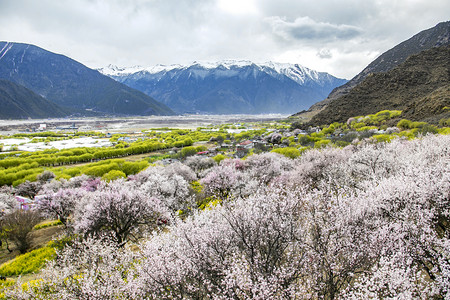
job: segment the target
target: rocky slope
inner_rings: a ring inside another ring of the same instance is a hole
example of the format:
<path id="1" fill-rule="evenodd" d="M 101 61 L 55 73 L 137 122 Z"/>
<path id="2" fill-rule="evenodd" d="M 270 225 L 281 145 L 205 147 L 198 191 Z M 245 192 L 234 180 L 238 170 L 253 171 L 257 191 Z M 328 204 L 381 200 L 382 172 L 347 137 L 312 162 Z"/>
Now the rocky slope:
<path id="1" fill-rule="evenodd" d="M 349 118 L 354 116 L 372 114 L 384 109 L 393 110 L 403 110 L 402 117 L 414 120 L 428 120 L 436 123 L 440 118 L 449 117 L 450 97 L 450 46 L 442 46 L 423 51 L 410 57 L 403 63 L 388 72 L 370 74 L 358 85 L 345 95 L 331 102 L 320 112 L 312 118 L 310 124 L 328 124 L 334 122 L 345 122 Z"/>
<path id="2" fill-rule="evenodd" d="M 417 34 L 382 54 L 357 75 L 344 85 L 338 87 L 331 92 L 326 99 L 317 103 L 312 106 L 305 112 L 302 112 L 297 115 L 303 115 L 312 116 L 316 114 L 326 107 L 331 102 L 347 94 L 356 86 L 364 80 L 368 76 L 373 73 L 387 72 L 405 61 L 409 56 L 434 47 L 449 45 L 450 41 L 450 21 L 438 23 L 435 27 L 423 31 Z"/>

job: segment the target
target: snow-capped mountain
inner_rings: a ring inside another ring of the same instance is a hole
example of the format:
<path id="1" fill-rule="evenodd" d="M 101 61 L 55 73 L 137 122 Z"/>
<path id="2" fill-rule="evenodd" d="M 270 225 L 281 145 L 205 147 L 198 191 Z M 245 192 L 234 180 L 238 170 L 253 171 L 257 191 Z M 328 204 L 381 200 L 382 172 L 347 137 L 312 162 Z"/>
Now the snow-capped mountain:
<path id="1" fill-rule="evenodd" d="M 296 64 L 278 63 L 270 62 L 258 64 L 250 61 L 237 61 L 229 60 L 212 63 L 196 62 L 189 65 L 158 65 L 150 67 L 137 66 L 124 68 L 111 65 L 98 71 L 114 79 L 151 96 L 167 105 L 175 111 L 181 113 L 195 112 L 205 113 L 291 113 L 307 108 L 316 102 L 325 98 L 332 89 L 345 83 L 346 80 L 334 77 L 327 73 L 318 72 Z"/>
<path id="2" fill-rule="evenodd" d="M 140 91 L 135 90 L 99 73 L 68 57 L 48 51 L 39 47 L 29 44 L 0 41 L 0 78 L 22 86 L 22 88 L 9 86 L 9 90 L 21 90 L 20 94 L 26 98 L 31 97 L 35 98 L 34 105 L 27 109 L 41 105 L 40 109 L 51 109 L 49 105 L 44 105 L 42 100 L 30 95 L 29 91 L 21 91 L 25 88 L 59 106 L 64 110 L 68 109 L 71 113 L 90 114 L 139 115 L 170 115 L 174 113 L 166 106 Z M 35 109 L 24 115 L 17 105 L 14 114 L 12 105 L 10 111 L 11 116 L 25 117 L 29 116 L 33 117 L 44 116 Z M 2 112 L 6 111 L 4 107 L 0 105 Z"/>

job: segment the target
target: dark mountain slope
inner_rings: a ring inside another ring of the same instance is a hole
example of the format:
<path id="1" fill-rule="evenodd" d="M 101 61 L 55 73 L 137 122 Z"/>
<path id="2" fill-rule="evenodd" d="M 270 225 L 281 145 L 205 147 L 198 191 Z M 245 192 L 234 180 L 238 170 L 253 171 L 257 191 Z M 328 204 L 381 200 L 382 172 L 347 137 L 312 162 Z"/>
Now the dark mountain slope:
<path id="1" fill-rule="evenodd" d="M 317 113 L 325 107 L 331 102 L 347 94 L 356 86 L 364 80 L 369 74 L 382 72 L 386 72 L 402 63 L 410 56 L 431 48 L 450 44 L 450 21 L 438 23 L 435 27 L 420 32 L 409 39 L 392 48 L 381 55 L 371 63 L 361 72 L 345 84 L 334 89 L 325 100 L 319 102 L 310 107 L 307 112 L 309 115 L 313 115 Z"/>
<path id="2" fill-rule="evenodd" d="M 424 51 L 407 59 L 404 63 L 385 73 L 377 73 L 367 76 L 364 81 L 354 88 L 347 94 L 331 102 L 319 113 L 312 118 L 310 124 L 328 124 L 336 121 L 345 122 L 350 117 L 369 114 L 388 109 L 404 110 L 404 116 L 414 120 L 421 120 L 432 117 L 437 118 L 447 110 L 443 108 L 450 106 L 450 94 L 448 93 L 450 85 L 450 46 L 443 46 Z"/>
<path id="3" fill-rule="evenodd" d="M 57 105 L 36 94 L 32 91 L 22 86 L 9 81 L 0 79 L 0 119 L 15 119 L 61 117 L 67 116 L 68 112 Z"/>
<path id="4" fill-rule="evenodd" d="M 124 115 L 162 115 L 174 113 L 163 104 L 156 101 L 147 95 L 117 82 L 95 70 L 90 69 L 79 63 L 65 56 L 53 53 L 32 45 L 16 43 L 0 42 L 0 78 L 12 81 L 22 85 L 51 101 L 59 105 L 79 109 L 87 109 L 105 113 Z"/>

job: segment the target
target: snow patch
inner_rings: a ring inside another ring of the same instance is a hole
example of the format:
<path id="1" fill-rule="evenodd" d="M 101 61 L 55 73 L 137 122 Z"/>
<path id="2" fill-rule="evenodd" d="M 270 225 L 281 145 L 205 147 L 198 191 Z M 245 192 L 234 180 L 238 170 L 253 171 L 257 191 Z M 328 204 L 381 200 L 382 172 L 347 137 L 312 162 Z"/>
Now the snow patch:
<path id="1" fill-rule="evenodd" d="M 0 61 L 8 51 L 13 47 L 13 43 L 8 42 L 7 41 L 5 45 L 0 52 Z"/>
<path id="2" fill-rule="evenodd" d="M 27 138 L 19 139 L 10 138 L 12 139 L 0 139 L 0 144 L 4 145 L 3 151 L 11 150 L 11 147 L 17 146 L 19 151 L 30 151 L 32 152 L 42 150 L 55 148 L 58 149 L 67 149 L 81 147 L 111 147 L 112 143 L 107 139 L 103 139 L 88 137 L 78 138 L 72 139 L 55 141 L 47 142 L 43 142 L 31 143 L 31 139 Z"/>

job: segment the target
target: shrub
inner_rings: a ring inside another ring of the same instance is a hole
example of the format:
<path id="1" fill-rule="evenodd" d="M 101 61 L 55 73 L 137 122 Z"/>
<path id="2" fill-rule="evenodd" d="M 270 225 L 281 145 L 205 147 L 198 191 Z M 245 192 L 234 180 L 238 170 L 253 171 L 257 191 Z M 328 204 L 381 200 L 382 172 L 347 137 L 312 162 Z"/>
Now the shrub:
<path id="1" fill-rule="evenodd" d="M 295 158 L 299 157 L 301 153 L 300 150 L 297 149 L 292 147 L 287 147 L 285 148 L 278 148 L 271 151 L 276 153 L 281 154 L 289 158 L 295 159 Z"/>
<path id="2" fill-rule="evenodd" d="M 50 241 L 50 242 L 47 243 L 47 247 L 50 247 L 55 249 L 58 251 L 63 250 L 67 245 L 71 245 L 73 242 L 77 240 L 77 236 L 75 235 L 65 235 L 63 236 L 58 238 Z"/>
<path id="3" fill-rule="evenodd" d="M 299 145 L 306 146 L 308 145 L 313 141 L 309 138 L 311 137 L 307 135 L 303 135 L 299 137 L 298 142 L 301 144 Z"/>
<path id="4" fill-rule="evenodd" d="M 335 131 L 335 127 L 332 123 L 330 126 L 323 129 L 322 132 L 322 133 L 326 134 L 330 134 L 334 132 Z"/>
<path id="5" fill-rule="evenodd" d="M 439 121 L 439 125 L 442 127 L 446 126 L 450 126 L 450 118 L 444 118 Z M 0 146 L 0 152 L 1 150 L 1 144 Z"/>
<path id="6" fill-rule="evenodd" d="M 349 142 L 343 140 L 339 140 L 335 142 L 335 145 L 339 147 L 344 147 L 350 144 Z"/>
<path id="7" fill-rule="evenodd" d="M 379 135 L 375 135 L 371 138 L 373 138 L 378 142 L 390 142 L 394 137 L 395 139 L 395 136 L 386 134 L 377 134 Z"/>
<path id="8" fill-rule="evenodd" d="M 37 230 L 45 228 L 50 227 L 61 225 L 64 224 L 60 221 L 62 220 L 52 220 L 50 221 L 42 222 L 38 224 L 33 227 L 33 230 Z"/>
<path id="9" fill-rule="evenodd" d="M 420 127 L 419 127 L 417 132 L 423 135 L 425 135 L 429 133 L 435 134 L 438 133 L 439 130 L 438 129 L 436 126 L 425 123 L 425 124 Z"/>
<path id="10" fill-rule="evenodd" d="M 375 126 L 365 126 L 355 129 L 359 132 L 373 130 L 375 130 L 379 129 Z"/>
<path id="11" fill-rule="evenodd" d="M 441 134 L 446 135 L 450 134 L 450 127 L 444 127 L 446 128 L 442 128 L 438 130 L 438 133 Z"/>
<path id="12" fill-rule="evenodd" d="M 126 176 L 130 175 L 138 173 L 143 170 L 147 168 L 148 168 L 149 164 L 147 161 L 143 160 L 142 161 L 134 162 L 128 162 L 126 161 L 120 164 L 119 163 L 120 171 L 122 171 Z"/>
<path id="13" fill-rule="evenodd" d="M 411 124 L 411 128 L 421 128 L 427 125 L 427 123 L 425 122 L 412 122 Z"/>
<path id="14" fill-rule="evenodd" d="M 314 148 L 322 148 L 332 143 L 331 142 L 330 140 L 320 140 L 316 142 L 315 141 Z"/>
<path id="15" fill-rule="evenodd" d="M 194 155 L 198 152 L 197 147 L 189 146 L 188 147 L 184 147 L 180 152 L 181 157 L 183 158 Z"/>
<path id="16" fill-rule="evenodd" d="M 126 178 L 126 174 L 123 172 L 119 170 L 112 170 L 102 176 L 102 180 L 109 182 L 113 180 L 115 180 L 121 178 Z"/>
<path id="17" fill-rule="evenodd" d="M 363 122 L 352 122 L 351 126 L 353 127 L 351 128 L 357 129 L 363 127 L 364 127 L 367 125 Z"/>
<path id="18" fill-rule="evenodd" d="M 397 127 L 403 129 L 411 129 L 412 127 L 412 122 L 406 119 L 404 119 L 400 120 L 397 124 Z"/>
<path id="19" fill-rule="evenodd" d="M 71 167 L 73 168 L 68 168 L 63 171 L 63 174 L 67 175 L 71 177 L 73 177 L 77 176 L 81 174 L 81 169 L 78 167 Z"/>
<path id="20" fill-rule="evenodd" d="M 221 154 L 217 154 L 217 155 L 213 157 L 213 160 L 218 164 L 223 160 L 227 158 L 227 157 Z"/>
<path id="21" fill-rule="evenodd" d="M 408 139 L 412 139 L 416 137 L 412 131 L 403 131 L 399 133 L 398 132 L 398 136 L 402 137 L 406 137 Z"/>

